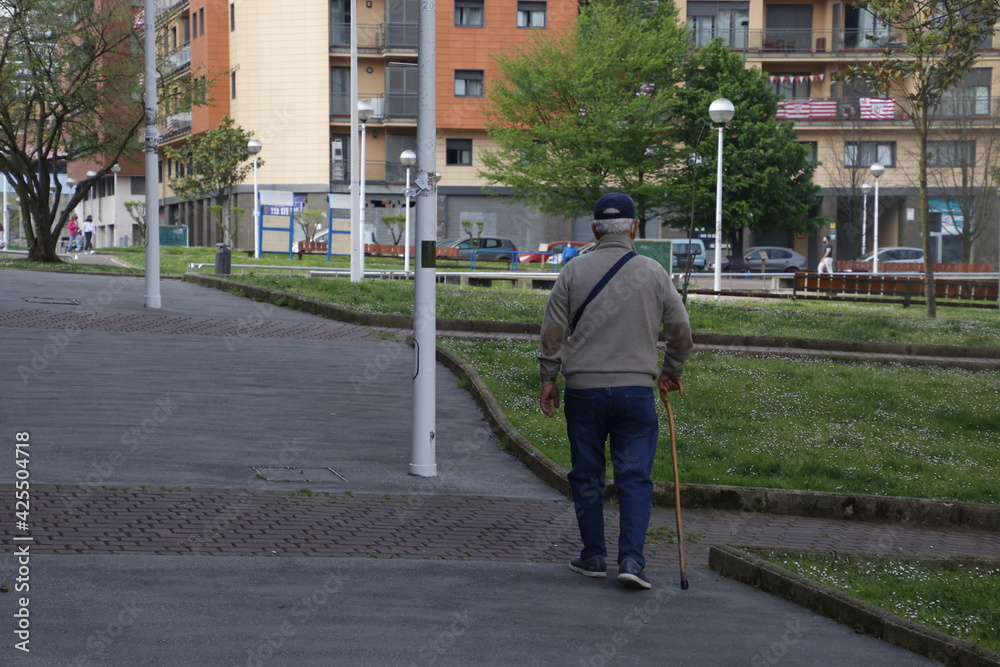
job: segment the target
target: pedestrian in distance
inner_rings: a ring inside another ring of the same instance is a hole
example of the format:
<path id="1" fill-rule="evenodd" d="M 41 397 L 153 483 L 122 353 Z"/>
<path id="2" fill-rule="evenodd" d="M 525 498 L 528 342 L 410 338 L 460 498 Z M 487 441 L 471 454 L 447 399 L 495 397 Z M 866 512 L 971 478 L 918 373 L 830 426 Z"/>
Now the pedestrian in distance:
<path id="1" fill-rule="evenodd" d="M 561 372 L 565 380 L 564 409 L 571 452 L 570 484 L 582 543 L 582 551 L 568 563 L 571 570 L 589 577 L 607 577 L 607 553 L 604 528 L 605 448 L 608 438 L 621 519 L 617 558 L 619 583 L 631 588 L 648 589 L 652 586 L 645 572 L 644 545 L 651 515 L 653 491 L 651 472 L 660 431 L 654 397 L 659 390 L 680 391 L 683 369 L 693 347 L 688 315 L 681 298 L 665 270 L 656 260 L 635 254 L 634 241 L 639 225 L 633 200 L 622 192 L 603 195 L 595 205 L 592 229 L 597 242 L 593 250 L 565 264 L 550 294 L 542 325 L 538 358 L 541 383 L 539 407 L 550 418 L 560 403 L 557 376 Z M 657 345 L 661 327 L 666 341 L 663 363 L 659 363 Z"/>
<path id="2" fill-rule="evenodd" d="M 833 271 L 833 247 L 828 237 L 824 236 L 822 240 L 823 245 L 821 258 L 818 267 L 818 273 L 822 274 L 825 272 L 832 275 Z"/>
<path id="3" fill-rule="evenodd" d="M 76 213 L 72 213 L 67 224 L 67 230 L 70 236 L 70 239 L 68 249 L 71 252 L 75 252 L 82 249 L 83 245 L 81 241 L 81 229 L 78 221 L 78 217 Z"/>
<path id="4" fill-rule="evenodd" d="M 93 243 L 93 235 L 96 229 L 92 216 L 88 215 L 85 220 L 82 228 L 85 241 L 84 251 L 90 250 L 90 254 L 95 254 L 95 249 Z"/>

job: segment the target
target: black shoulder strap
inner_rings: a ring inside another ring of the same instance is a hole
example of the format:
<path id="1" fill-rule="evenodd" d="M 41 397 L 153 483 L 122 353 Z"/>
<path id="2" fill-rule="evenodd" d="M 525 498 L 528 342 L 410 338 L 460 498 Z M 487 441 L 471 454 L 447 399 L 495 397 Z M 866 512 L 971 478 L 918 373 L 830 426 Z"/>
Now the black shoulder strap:
<path id="1" fill-rule="evenodd" d="M 594 287 L 584 302 L 576 312 L 572 319 L 569 330 L 570 336 L 575 329 L 584 311 L 589 304 L 601 291 L 621 268 L 630 260 L 638 254 L 634 251 L 630 251 L 621 257 L 606 273 Z"/>

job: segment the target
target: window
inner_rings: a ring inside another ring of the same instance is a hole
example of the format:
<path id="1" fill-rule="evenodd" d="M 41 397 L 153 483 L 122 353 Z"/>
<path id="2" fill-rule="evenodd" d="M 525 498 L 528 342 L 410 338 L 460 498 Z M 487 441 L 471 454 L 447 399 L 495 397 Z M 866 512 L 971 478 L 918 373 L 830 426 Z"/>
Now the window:
<path id="1" fill-rule="evenodd" d="M 470 166 L 472 163 L 472 139 L 447 139 L 446 144 L 446 165 Z"/>
<path id="2" fill-rule="evenodd" d="M 454 93 L 456 97 L 484 97 L 484 74 L 482 70 L 455 70 L 455 80 Z"/>
<path id="3" fill-rule="evenodd" d="M 722 38 L 724 45 L 734 49 L 746 49 L 749 21 L 748 14 L 749 2 L 715 2 L 693 1 L 687 3 L 687 25 L 693 34 L 695 46 L 700 47 L 705 45 L 714 38 Z"/>
<path id="4" fill-rule="evenodd" d="M 894 161 L 896 147 L 895 142 L 845 142 L 844 163 L 846 167 L 868 168 L 877 161 L 887 168 L 896 166 Z"/>
<path id="5" fill-rule="evenodd" d="M 546 2 L 522 1 L 517 2 L 517 27 L 522 28 L 546 28 Z"/>
<path id="6" fill-rule="evenodd" d="M 802 145 L 805 146 L 808 150 L 806 157 L 807 161 L 812 162 L 818 162 L 818 142 L 798 142 Z"/>
<path id="7" fill-rule="evenodd" d="M 236 99 L 236 72 L 231 72 L 231 99 Z"/>
<path id="8" fill-rule="evenodd" d="M 990 116 L 990 81 L 992 74 L 992 70 L 988 68 L 975 68 L 958 85 L 942 94 L 936 113 L 940 116 Z"/>
<path id="9" fill-rule="evenodd" d="M 484 27 L 484 0 L 455 0 L 455 27 Z"/>
<path id="10" fill-rule="evenodd" d="M 201 35 L 205 35 L 205 19 L 204 8 L 201 8 L 198 13 L 199 31 Z"/>
<path id="11" fill-rule="evenodd" d="M 230 30 L 235 32 L 235 4 L 231 3 L 229 7 Z"/>
<path id="12" fill-rule="evenodd" d="M 972 166 L 975 162 L 975 141 L 928 141 L 928 167 L 951 167 Z"/>
<path id="13" fill-rule="evenodd" d="M 775 78 L 772 84 L 774 90 L 779 96 L 783 96 L 785 100 L 800 99 L 805 99 L 810 97 L 810 76 L 809 72 L 775 72 L 770 74 Z"/>

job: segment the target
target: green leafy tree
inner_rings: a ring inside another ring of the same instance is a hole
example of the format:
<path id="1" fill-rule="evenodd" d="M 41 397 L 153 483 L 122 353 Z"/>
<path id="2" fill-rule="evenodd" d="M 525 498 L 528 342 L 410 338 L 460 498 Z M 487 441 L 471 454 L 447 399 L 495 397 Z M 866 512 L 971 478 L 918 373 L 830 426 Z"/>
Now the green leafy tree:
<path id="1" fill-rule="evenodd" d="M 316 234 L 317 226 L 326 220 L 326 212 L 317 210 L 302 210 L 294 212 L 295 221 L 302 230 L 306 241 L 312 241 Z"/>
<path id="2" fill-rule="evenodd" d="M 386 228 L 393 240 L 393 245 L 399 245 L 405 230 L 405 215 L 388 215 L 382 217 L 381 221 Z"/>
<path id="3" fill-rule="evenodd" d="M 474 247 L 481 247 L 481 241 L 484 225 L 484 221 L 478 221 L 462 220 L 460 224 L 463 230 L 469 238 L 470 240 L 474 242 Z"/>
<path id="4" fill-rule="evenodd" d="M 547 213 L 573 216 L 590 211 L 595 200 L 607 189 L 625 191 L 635 200 L 641 223 L 640 234 L 644 237 L 646 220 L 661 205 L 666 193 L 666 178 L 679 159 L 673 136 L 676 125 L 674 107 L 689 49 L 687 36 L 673 3 L 617 2 L 598 0 L 582 5 L 575 29 L 553 34 L 541 31 L 513 52 L 496 57 L 501 76 L 489 92 L 486 129 L 498 148 L 483 152 L 481 175 L 489 185 L 509 187 L 513 197 Z"/>
<path id="5" fill-rule="evenodd" d="M 708 108 L 713 100 L 725 97 L 734 104 L 734 118 L 723 131 L 723 232 L 735 256 L 743 254 L 743 228 L 756 233 L 810 233 L 824 219 L 810 215 L 818 203 L 819 187 L 811 180 L 818 163 L 809 161 L 807 147 L 799 143 L 791 122 L 775 120 L 778 98 L 759 69 L 746 69 L 742 56 L 727 49 L 717 40 L 703 47 L 691 62 L 686 87 L 680 91 L 679 117 L 683 120 L 677 139 L 685 148 L 687 168 L 674 170 L 667 181 L 669 187 L 666 201 L 671 205 L 664 216 L 664 224 L 682 228 L 691 224 L 692 201 L 694 227 L 715 230 L 717 163 L 717 129 L 705 126 L 709 121 Z"/>
<path id="6" fill-rule="evenodd" d="M 31 223 L 24 226 L 29 261 L 60 262 L 56 254 L 57 243 L 68 217 L 92 187 L 121 157 L 141 148 L 137 140 L 145 121 L 142 84 L 142 30 L 136 27 L 133 3 L 84 0 L 1 0 L 0 5 L 0 147 L 0 171 L 6 173 L 19 198 L 23 219 Z M 56 176 L 59 162 L 85 160 L 93 162 L 96 175 L 84 180 L 65 198 L 65 189 Z M 196 83 L 189 89 L 179 84 L 161 95 L 189 105 Z"/>
<path id="7" fill-rule="evenodd" d="M 879 95 L 893 98 L 910 120 L 918 141 L 920 209 L 920 222 L 925 258 L 925 293 L 928 317 L 936 317 L 933 257 L 929 224 L 928 183 L 928 142 L 943 96 L 957 87 L 974 66 L 977 56 L 976 51 L 994 31 L 1000 16 L 1000 4 L 993 0 L 857 0 L 854 5 L 873 14 L 878 24 L 898 36 L 888 42 L 879 58 L 843 69 L 840 78 L 847 81 L 857 78 L 863 80 Z M 877 42 L 879 35 L 872 34 L 865 37 Z"/>
<path id="8" fill-rule="evenodd" d="M 142 245 L 146 245 L 146 205 L 145 201 L 133 201 L 124 202 L 124 207 L 135 225 L 139 233 Z"/>
<path id="9" fill-rule="evenodd" d="M 170 179 L 170 186 L 177 195 L 190 201 L 208 199 L 213 201 L 220 219 L 218 224 L 224 233 L 223 243 L 231 243 L 233 231 L 230 227 L 232 208 L 232 193 L 235 186 L 244 182 L 253 170 L 252 156 L 247 147 L 248 141 L 253 138 L 253 134 L 235 125 L 233 119 L 223 115 L 217 127 L 202 134 L 193 136 L 182 146 L 165 148 L 165 155 L 182 165 L 181 174 Z M 258 167 L 263 164 L 263 160 L 258 159 Z"/>

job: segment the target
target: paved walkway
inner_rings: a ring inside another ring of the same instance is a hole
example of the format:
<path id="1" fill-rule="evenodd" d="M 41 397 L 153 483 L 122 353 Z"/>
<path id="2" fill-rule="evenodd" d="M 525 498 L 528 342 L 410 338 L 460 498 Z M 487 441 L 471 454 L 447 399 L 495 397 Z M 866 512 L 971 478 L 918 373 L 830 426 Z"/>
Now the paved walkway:
<path id="1" fill-rule="evenodd" d="M 509 665 L 675 665 L 924 665 L 929 661 L 706 570 L 708 547 L 722 542 L 781 547 L 933 554 L 997 554 L 1000 541 L 995 533 L 967 530 L 948 531 L 741 513 L 685 511 L 689 590 L 679 590 L 673 511 L 655 509 L 648 553 L 654 591 L 639 594 L 570 573 L 564 563 L 579 549 L 571 504 L 500 449 L 476 405 L 445 368 L 437 367 L 439 478 L 409 477 L 410 349 L 380 332 L 326 320 L 179 282 L 163 281 L 161 310 L 143 308 L 144 279 L 0 270 L 0 417 L 9 443 L 0 465 L 3 506 L 0 582 L 16 589 L 0 595 L 0 654 L 3 664 L 180 665 Z M 16 650 L 20 596 L 29 597 L 31 653 Z M 27 474 L 31 485 L 26 527 L 17 524 L 13 483 Z M 28 464 L 16 464 L 16 433 L 28 433 Z"/>

